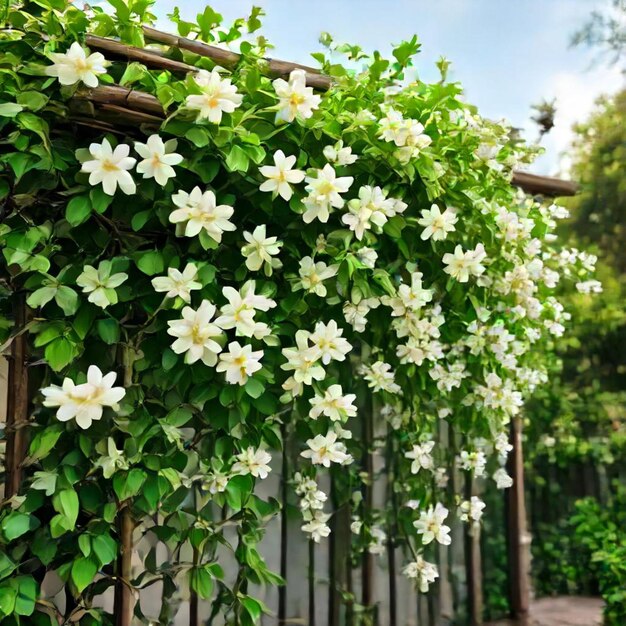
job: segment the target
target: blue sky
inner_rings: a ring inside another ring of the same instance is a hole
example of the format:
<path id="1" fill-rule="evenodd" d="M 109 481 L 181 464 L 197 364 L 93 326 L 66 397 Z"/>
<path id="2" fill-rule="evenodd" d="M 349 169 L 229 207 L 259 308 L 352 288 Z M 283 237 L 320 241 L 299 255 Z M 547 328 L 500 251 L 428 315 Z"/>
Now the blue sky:
<path id="1" fill-rule="evenodd" d="M 571 124 L 585 118 L 598 94 L 616 91 L 625 81 L 617 67 L 609 68 L 604 62 L 592 63 L 597 54 L 586 49 L 569 47 L 569 36 L 583 23 L 593 10 L 608 6 L 611 0 L 244 0 L 214 0 L 210 4 L 228 20 L 246 15 L 253 4 L 264 8 L 266 15 L 262 32 L 275 45 L 274 56 L 282 59 L 314 64 L 308 53 L 319 49 L 318 37 L 322 31 L 329 31 L 337 41 L 356 43 L 368 51 L 376 49 L 389 53 L 390 45 L 417 34 L 423 46 L 417 62 L 417 75 L 426 80 L 436 78 L 435 60 L 443 55 L 453 62 L 450 77 L 464 84 L 467 100 L 478 105 L 482 114 L 495 119 L 506 118 L 516 126 L 529 129 L 527 136 L 535 140 L 536 128 L 529 120 L 531 104 L 556 97 L 558 110 L 555 127 L 543 143 L 547 152 L 532 168 L 539 173 L 552 174 L 567 172 L 567 160 L 560 157 L 571 139 Z M 160 27 L 167 28 L 166 14 L 178 4 L 184 17 L 193 19 L 206 5 L 202 0 L 157 0 L 156 9 Z"/>

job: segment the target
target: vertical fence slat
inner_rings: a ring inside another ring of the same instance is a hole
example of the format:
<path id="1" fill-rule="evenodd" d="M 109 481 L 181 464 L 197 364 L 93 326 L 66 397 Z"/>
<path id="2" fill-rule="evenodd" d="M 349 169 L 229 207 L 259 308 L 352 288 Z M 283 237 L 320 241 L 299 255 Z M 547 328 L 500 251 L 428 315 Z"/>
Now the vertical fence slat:
<path id="1" fill-rule="evenodd" d="M 130 583 L 132 576 L 132 561 L 133 539 L 134 522 L 128 505 L 125 505 L 118 515 L 118 520 L 120 544 L 117 567 L 117 575 L 118 579 L 115 586 L 114 613 L 116 620 L 116 626 L 131 626 L 134 609 L 134 600 L 133 593 Z"/>
<path id="2" fill-rule="evenodd" d="M 364 450 L 363 457 L 363 471 L 366 476 L 362 491 L 363 495 L 363 524 L 369 524 L 373 501 L 373 456 L 371 451 L 373 438 L 373 426 L 372 422 L 373 404 L 370 396 L 367 405 L 367 409 L 364 413 L 363 420 L 363 431 L 362 438 Z M 364 549 L 362 556 L 362 605 L 368 609 L 373 605 L 373 571 L 374 565 L 373 556 L 368 549 Z"/>
<path id="3" fill-rule="evenodd" d="M 315 626 L 316 620 L 315 586 L 315 543 L 313 539 L 309 539 L 308 549 L 309 560 L 308 567 L 308 607 L 309 619 L 308 626 Z"/>
<path id="4" fill-rule="evenodd" d="M 284 420 L 281 426 L 282 450 L 281 491 L 281 501 L 282 505 L 280 517 L 281 528 L 280 545 L 280 576 L 284 579 L 284 584 L 279 587 L 278 594 L 278 624 L 284 624 L 287 618 L 286 614 L 287 608 L 287 570 L 288 548 L 288 517 L 287 512 L 288 490 L 288 469 L 287 430 L 287 425 Z"/>
<path id="5" fill-rule="evenodd" d="M 471 626 L 480 626 L 483 622 L 483 591 L 482 568 L 480 545 L 480 528 L 472 529 L 472 523 L 470 519 L 466 525 L 464 531 L 464 543 L 467 586 L 468 608 L 469 621 Z M 469 472 L 466 478 L 465 493 L 466 500 L 470 501 L 473 494 L 473 472 Z"/>
<path id="6" fill-rule="evenodd" d="M 27 444 L 27 434 L 25 426 L 28 420 L 29 412 L 27 334 L 23 332 L 13 339 L 9 361 L 8 374 L 6 425 L 6 460 L 5 499 L 18 493 L 21 481 L 22 468 L 21 466 L 26 454 Z M 21 331 L 27 322 L 28 312 L 24 294 L 17 294 L 15 305 L 15 332 Z"/>
<path id="7" fill-rule="evenodd" d="M 509 576 L 509 596 L 512 616 L 516 618 L 524 618 L 528 615 L 530 590 L 528 575 L 526 570 L 527 560 L 524 552 L 527 548 L 524 542 L 526 534 L 526 511 L 524 495 L 524 483 L 522 437 L 522 419 L 516 416 L 511 423 L 511 442 L 513 449 L 508 460 L 509 472 L 513 479 L 513 485 L 508 491 L 506 503 L 507 521 L 507 533 Z"/>

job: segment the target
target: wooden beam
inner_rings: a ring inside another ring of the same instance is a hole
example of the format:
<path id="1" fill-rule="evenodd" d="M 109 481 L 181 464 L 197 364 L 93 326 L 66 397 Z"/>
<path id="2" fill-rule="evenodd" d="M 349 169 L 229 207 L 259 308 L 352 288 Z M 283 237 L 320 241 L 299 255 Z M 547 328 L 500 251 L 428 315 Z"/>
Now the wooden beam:
<path id="1" fill-rule="evenodd" d="M 21 483 L 22 465 L 27 449 L 27 427 L 29 414 L 28 369 L 28 345 L 26 332 L 21 332 L 13 339 L 9 359 L 7 393 L 6 434 L 6 469 L 4 497 L 9 498 L 17 494 Z M 14 305 L 15 323 L 14 327 L 17 332 L 23 329 L 27 322 L 28 312 L 24 294 L 20 293 L 15 296 L 16 300 Z"/>
<path id="2" fill-rule="evenodd" d="M 572 196 L 576 194 L 579 188 L 577 184 L 571 181 L 552 177 L 535 175 L 528 172 L 518 171 L 513 171 L 512 185 L 520 187 L 527 193 L 535 195 L 538 194 L 551 197 Z"/>
<path id="3" fill-rule="evenodd" d="M 511 616 L 517 619 L 524 620 L 528 616 L 530 597 L 529 567 L 526 512 L 524 492 L 524 480 L 522 438 L 522 420 L 519 416 L 512 420 L 510 428 L 510 441 L 513 448 L 508 460 L 508 470 L 514 481 L 512 487 L 507 490 L 506 501 L 507 537 L 509 584 L 509 597 Z"/>
<path id="4" fill-rule="evenodd" d="M 219 65 L 229 68 L 236 66 L 241 61 L 241 55 L 234 52 L 198 41 L 164 32 L 144 26 L 143 31 L 146 39 L 188 51 L 198 55 L 212 59 Z M 267 58 L 268 74 L 275 77 L 287 77 L 293 69 L 303 69 L 306 74 L 306 85 L 324 91 L 328 90 L 332 83 L 331 78 L 322 74 L 318 69 L 296 63 Z"/>

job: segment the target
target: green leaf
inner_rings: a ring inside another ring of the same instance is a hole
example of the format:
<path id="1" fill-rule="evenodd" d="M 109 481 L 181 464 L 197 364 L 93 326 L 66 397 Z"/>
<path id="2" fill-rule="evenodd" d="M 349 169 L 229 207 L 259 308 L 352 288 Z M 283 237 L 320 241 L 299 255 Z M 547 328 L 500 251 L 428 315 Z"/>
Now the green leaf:
<path id="1" fill-rule="evenodd" d="M 95 211 L 100 214 L 104 213 L 113 200 L 113 197 L 105 193 L 102 187 L 94 187 L 89 193 L 89 197 L 92 206 Z"/>
<path id="2" fill-rule="evenodd" d="M 78 300 L 78 295 L 72 288 L 62 285 L 57 288 L 55 296 L 55 301 L 59 307 L 63 310 L 65 314 L 69 316 L 74 314 L 78 308 L 79 301 Z"/>
<path id="3" fill-rule="evenodd" d="M 249 166 L 249 158 L 245 151 L 240 146 L 232 145 L 227 155 L 225 163 L 229 171 L 234 171 L 246 172 Z"/>
<path id="4" fill-rule="evenodd" d="M 74 528 L 77 520 L 79 509 L 79 501 L 77 493 L 72 489 L 66 489 L 59 492 L 53 500 L 53 503 L 56 511 L 64 516 L 68 522 L 70 529 Z"/>
<path id="5" fill-rule="evenodd" d="M 78 544 L 83 556 L 88 557 L 91 552 L 91 540 L 89 534 L 81 534 L 78 538 Z"/>
<path id="6" fill-rule="evenodd" d="M 185 132 L 185 138 L 192 142 L 197 148 L 201 148 L 207 146 L 210 141 L 210 137 L 209 133 L 205 129 L 198 127 L 194 127 Z"/>
<path id="7" fill-rule="evenodd" d="M 260 620 L 262 613 L 262 605 L 255 599 L 251 597 L 247 596 L 241 599 L 241 603 L 244 607 L 254 622 L 258 622 Z"/>
<path id="8" fill-rule="evenodd" d="M 97 566 L 90 558 L 82 557 L 73 562 L 71 572 L 71 579 L 80 594 L 91 582 L 92 582 L 97 572 Z"/>
<path id="9" fill-rule="evenodd" d="M 162 273 L 165 266 L 162 253 L 156 250 L 142 253 L 136 257 L 136 265 L 141 271 L 149 276 Z"/>
<path id="10" fill-rule="evenodd" d="M 44 94 L 37 91 L 31 91 L 25 91 L 17 95 L 16 99 L 18 103 L 24 107 L 33 111 L 36 111 L 44 107 L 48 101 L 48 97 Z"/>
<path id="11" fill-rule="evenodd" d="M 2 520 L 1 527 L 4 535 L 9 542 L 21 536 L 30 530 L 33 530 L 39 526 L 39 522 L 36 517 L 17 511 L 12 511 L 9 515 Z"/>
<path id="12" fill-rule="evenodd" d="M 14 103 L 0 103 L 0 116 L 7 117 L 14 117 L 24 109 L 21 105 Z"/>
<path id="13" fill-rule="evenodd" d="M 0 579 L 6 578 L 8 576 L 15 570 L 17 566 L 9 557 L 4 551 L 0 551 Z"/>
<path id="14" fill-rule="evenodd" d="M 72 361 L 76 355 L 76 350 L 74 344 L 64 337 L 60 337 L 47 345 L 44 353 L 46 361 L 54 371 L 60 371 Z"/>
<path id="15" fill-rule="evenodd" d="M 110 318 L 98 320 L 96 323 L 97 332 L 100 337 L 106 344 L 111 345 L 117 343 L 120 338 L 120 328 L 117 320 Z"/>
<path id="16" fill-rule="evenodd" d="M 30 307 L 35 308 L 42 307 L 50 301 L 55 297 L 57 291 L 57 287 L 51 286 L 45 286 L 38 289 L 31 294 L 27 299 L 27 303 Z"/>
<path id="17" fill-rule="evenodd" d="M 146 473 L 142 470 L 136 468 L 126 472 L 117 472 L 114 477 L 113 482 L 114 490 L 120 500 L 125 500 L 138 494 L 146 478 Z"/>
<path id="18" fill-rule="evenodd" d="M 262 382 L 257 379 L 253 378 L 249 378 L 244 387 L 247 394 L 251 397 L 256 399 L 260 397 L 264 392 L 265 388 Z"/>
<path id="19" fill-rule="evenodd" d="M 62 425 L 58 424 L 54 424 L 51 426 L 47 426 L 44 430 L 37 433 L 29 446 L 29 461 L 33 462 L 46 457 L 56 444 L 64 429 Z"/>
<path id="20" fill-rule="evenodd" d="M 38 585 L 32 576 L 21 576 L 11 581 L 17 588 L 17 592 L 15 600 L 15 606 L 14 610 L 17 615 L 30 616 L 34 611 L 38 593 Z"/>
<path id="21" fill-rule="evenodd" d="M 92 547 L 93 551 L 100 562 L 101 566 L 109 564 L 116 558 L 117 550 L 117 545 L 113 538 L 108 535 L 99 535 L 92 538 Z"/>
<path id="22" fill-rule="evenodd" d="M 213 580 L 211 575 L 204 566 L 191 568 L 190 577 L 191 588 L 198 593 L 199 597 L 206 600 L 210 599 L 213 588 Z"/>
<path id="23" fill-rule="evenodd" d="M 92 209 L 92 205 L 88 196 L 76 196 L 70 200 L 66 208 L 65 218 L 71 226 L 77 226 L 85 222 L 90 216 Z"/>

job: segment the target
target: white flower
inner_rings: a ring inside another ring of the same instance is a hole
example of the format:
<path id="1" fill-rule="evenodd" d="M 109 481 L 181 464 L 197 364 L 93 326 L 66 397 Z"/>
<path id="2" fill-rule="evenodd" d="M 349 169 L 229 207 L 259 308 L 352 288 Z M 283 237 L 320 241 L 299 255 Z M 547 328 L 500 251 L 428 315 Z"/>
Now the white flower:
<path id="1" fill-rule="evenodd" d="M 460 506 L 458 511 L 459 517 L 462 521 L 472 522 L 473 525 L 478 525 L 483 515 L 483 512 L 486 506 L 482 500 L 476 496 L 472 496 L 470 500 L 463 501 Z"/>
<path id="2" fill-rule="evenodd" d="M 171 298 L 179 297 L 189 304 L 191 300 L 191 291 L 201 289 L 203 285 L 196 280 L 198 271 L 196 266 L 192 263 L 188 263 L 182 272 L 175 268 L 168 268 L 168 275 L 163 277 L 155 277 L 151 282 L 156 292 L 166 292 L 166 297 Z"/>
<path id="3" fill-rule="evenodd" d="M 305 188 L 309 195 L 304 200 L 304 204 L 307 209 L 303 215 L 303 219 L 306 224 L 310 223 L 315 219 L 319 219 L 320 222 L 325 223 L 328 221 L 330 212 L 332 208 L 343 208 L 345 200 L 339 195 L 348 191 L 353 181 L 353 177 L 337 177 L 334 169 L 330 164 L 326 164 L 323 169 L 316 171 L 316 177 L 307 176 L 305 180 L 308 184 Z"/>
<path id="4" fill-rule="evenodd" d="M 403 569 L 403 573 L 407 578 L 415 580 L 417 588 L 423 593 L 427 593 L 430 584 L 434 583 L 439 576 L 437 565 L 426 561 L 418 554 L 415 561 L 409 564 Z"/>
<path id="5" fill-rule="evenodd" d="M 496 487 L 499 489 L 505 489 L 510 488 L 513 484 L 513 479 L 508 474 L 504 468 L 500 468 L 493 473 L 493 478 L 496 483 Z"/>
<path id="6" fill-rule="evenodd" d="M 237 460 L 233 465 L 231 471 L 235 474 L 245 475 L 250 474 L 255 477 L 265 479 L 271 470 L 269 463 L 272 457 L 268 452 L 260 448 L 256 450 L 251 446 L 236 456 Z"/>
<path id="7" fill-rule="evenodd" d="M 311 535 L 311 538 L 314 542 L 319 543 L 321 539 L 329 536 L 331 531 L 326 522 L 330 519 L 330 515 L 317 510 L 312 514 L 310 514 L 307 522 L 301 528 L 301 530 Z"/>
<path id="8" fill-rule="evenodd" d="M 230 79 L 222 79 L 216 70 L 209 72 L 205 70 L 200 70 L 195 78 L 195 82 L 201 89 L 202 95 L 189 95 L 186 99 L 186 105 L 189 109 L 198 111 L 198 119 L 208 119 L 210 123 L 220 124 L 223 113 L 232 113 L 241 105 L 243 97 L 232 84 Z"/>
<path id="9" fill-rule="evenodd" d="M 113 437 L 108 437 L 106 444 L 106 453 L 101 456 L 96 460 L 95 465 L 103 470 L 103 476 L 107 479 L 112 477 L 117 470 L 125 470 L 129 468 L 128 461 L 124 458 L 122 450 L 117 450 Z"/>
<path id="10" fill-rule="evenodd" d="M 509 452 L 513 450 L 513 446 L 509 442 L 509 438 L 506 432 L 501 432 L 496 435 L 494 442 L 494 447 L 498 454 L 498 459 L 502 465 L 506 460 Z"/>
<path id="11" fill-rule="evenodd" d="M 349 302 L 344 304 L 343 311 L 346 321 L 351 324 L 355 332 L 364 332 L 367 322 L 367 315 L 371 309 L 377 309 L 381 302 L 376 298 L 361 299 L 357 305 Z"/>
<path id="12" fill-rule="evenodd" d="M 464 450 L 460 452 L 460 454 L 457 458 L 461 469 L 468 471 L 473 471 L 475 476 L 479 477 L 483 476 L 487 461 L 485 453 L 480 450 L 469 452 Z"/>
<path id="13" fill-rule="evenodd" d="M 476 159 L 483 162 L 490 168 L 496 171 L 500 171 L 503 167 L 496 159 L 497 156 L 501 148 L 498 144 L 483 142 L 477 148 L 474 153 Z"/>
<path id="14" fill-rule="evenodd" d="M 281 268 L 282 264 L 278 258 L 272 258 L 278 255 L 283 244 L 275 236 L 269 237 L 266 236 L 266 225 L 258 225 L 252 233 L 244 231 L 243 236 L 248 243 L 241 248 L 242 255 L 246 258 L 245 264 L 248 269 L 252 271 L 259 271 L 263 265 L 265 274 L 271 277 L 273 269 Z"/>
<path id="15" fill-rule="evenodd" d="M 264 322 L 257 322 L 254 318 L 257 310 L 265 312 L 276 306 L 275 301 L 269 298 L 255 293 L 256 281 L 247 281 L 239 291 L 229 286 L 224 287 L 222 293 L 229 303 L 221 307 L 220 311 L 221 315 L 215 320 L 215 324 L 225 330 L 235 328 L 237 336 L 254 337 L 260 339 L 269 334 L 269 327 Z"/>
<path id="16" fill-rule="evenodd" d="M 293 194 L 291 184 L 301 183 L 305 177 L 305 173 L 300 170 L 294 170 L 293 168 L 296 162 L 296 156 L 286 156 L 282 150 L 277 150 L 274 155 L 274 166 L 265 165 L 259 168 L 260 173 L 269 180 L 261 184 L 260 191 L 265 192 L 272 192 L 273 196 L 280 195 L 284 200 L 289 201 Z"/>
<path id="17" fill-rule="evenodd" d="M 214 339 L 222 336 L 222 330 L 214 323 L 210 322 L 217 308 L 205 299 L 197 310 L 187 307 L 182 310 L 182 319 L 178 320 L 168 321 L 168 334 L 177 338 L 171 346 L 173 351 L 178 354 L 185 353 L 185 362 L 190 364 L 200 360 L 208 366 L 214 366 L 217 362 L 217 356 L 222 350 L 222 346 Z"/>
<path id="18" fill-rule="evenodd" d="M 84 266 L 82 273 L 77 277 L 76 282 L 78 286 L 82 287 L 83 293 L 89 294 L 88 301 L 104 309 L 111 304 L 117 304 L 118 298 L 115 289 L 127 280 L 128 276 L 126 273 L 118 273 L 111 275 L 112 263 L 109 261 L 101 261 L 97 269 L 90 265 Z"/>
<path id="19" fill-rule="evenodd" d="M 234 212 L 233 206 L 225 205 L 218 205 L 214 191 L 208 190 L 203 193 L 197 185 L 189 194 L 183 191 L 178 192 L 172 196 L 172 200 L 177 207 L 169 216 L 169 221 L 176 224 L 184 223 L 184 236 L 191 237 L 196 236 L 204 229 L 209 236 L 217 243 L 221 242 L 223 232 L 236 230 L 236 226 L 229 221 Z"/>
<path id="20" fill-rule="evenodd" d="M 89 184 L 93 186 L 102 183 L 103 190 L 108 195 L 113 196 L 118 186 L 124 194 L 131 195 L 136 193 L 136 185 L 129 172 L 135 165 L 136 159 L 129 156 L 130 148 L 127 144 L 118 144 L 114 150 L 108 140 L 104 138 L 101 144 L 95 143 L 90 144 L 89 151 L 93 158 L 82 163 L 81 171 L 89 174 Z"/>
<path id="21" fill-rule="evenodd" d="M 310 400 L 311 408 L 308 416 L 312 419 L 317 419 L 320 415 L 324 415 L 334 421 L 343 421 L 350 417 L 356 416 L 357 411 L 356 407 L 353 403 L 356 398 L 356 394 L 348 394 L 344 395 L 341 385 L 335 384 L 328 387 L 323 396 L 317 394 Z"/>
<path id="22" fill-rule="evenodd" d="M 137 172 L 143 175 L 144 179 L 154 178 L 157 183 L 162 186 L 166 185 L 168 180 L 176 176 L 175 171 L 172 166 L 180 164 L 184 158 L 181 155 L 174 152 L 177 146 L 177 141 L 174 139 L 164 142 L 158 134 L 153 134 L 148 138 L 146 143 L 135 142 L 135 150 L 144 160 L 138 163 L 137 168 Z"/>
<path id="23" fill-rule="evenodd" d="M 87 56 L 85 51 L 78 42 L 74 42 L 66 53 L 50 53 L 50 57 L 54 64 L 46 68 L 46 75 L 58 77 L 59 81 L 61 85 L 73 85 L 81 81 L 88 87 L 95 88 L 98 86 L 98 76 L 106 73 L 106 67 L 108 63 L 103 55 L 98 52 L 93 53 Z"/>
<path id="24" fill-rule="evenodd" d="M 417 474 L 422 469 L 432 470 L 434 466 L 434 461 L 432 455 L 432 451 L 436 442 L 432 441 L 426 441 L 423 443 L 414 445 L 411 451 L 405 453 L 405 458 L 412 459 L 411 470 L 411 474 Z"/>
<path id="25" fill-rule="evenodd" d="M 304 70 L 296 69 L 291 71 L 288 82 L 281 78 L 274 80 L 272 84 L 279 99 L 278 105 L 279 109 L 276 115 L 276 121 L 282 120 L 286 122 L 291 122 L 298 118 L 303 120 L 311 117 L 314 109 L 317 109 L 321 101 L 321 97 L 317 95 L 313 94 L 313 88 L 306 86 L 306 74 Z"/>
<path id="26" fill-rule="evenodd" d="M 379 360 L 370 367 L 364 368 L 364 379 L 368 382 L 368 386 L 375 391 L 386 391 L 393 394 L 397 394 L 401 393 L 401 388 L 395 381 L 395 375 L 390 365 Z"/>
<path id="27" fill-rule="evenodd" d="M 93 422 L 101 419 L 104 407 L 110 407 L 117 411 L 117 403 L 125 396 L 126 390 L 121 387 L 113 387 L 117 375 L 114 371 L 104 375 L 97 366 L 93 365 L 88 368 L 87 377 L 87 382 L 77 385 L 69 378 L 65 378 L 61 387 L 54 385 L 41 389 L 45 398 L 43 405 L 47 407 L 58 407 L 56 414 L 57 419 L 63 422 L 74 419 L 79 427 L 83 429 L 89 428 Z"/>
<path id="28" fill-rule="evenodd" d="M 311 385 L 314 380 L 322 380 L 325 376 L 325 370 L 318 362 L 320 355 L 319 348 L 309 346 L 309 333 L 304 330 L 298 330 L 295 335 L 296 343 L 296 348 L 286 348 L 282 350 L 283 356 L 287 359 L 287 363 L 281 365 L 281 369 L 288 371 L 293 371 L 293 377 L 296 383 L 307 385 Z"/>
<path id="29" fill-rule="evenodd" d="M 374 269 L 376 261 L 378 257 L 377 252 L 373 249 L 365 246 L 358 249 L 355 254 L 359 261 L 366 267 L 370 269 Z"/>
<path id="30" fill-rule="evenodd" d="M 486 256 L 483 244 L 478 244 L 475 249 L 464 252 L 460 245 L 456 245 L 454 253 L 445 253 L 442 260 L 445 265 L 444 271 L 462 283 L 468 282 L 470 275 L 478 277 L 484 273 L 485 268 L 482 264 Z"/>
<path id="31" fill-rule="evenodd" d="M 449 512 L 441 503 L 437 503 L 435 507 L 430 506 L 427 511 L 421 511 L 419 520 L 415 521 L 413 524 L 417 531 L 417 533 L 422 535 L 422 543 L 425 545 L 435 540 L 444 545 L 450 545 L 451 541 L 450 532 L 450 527 L 443 524 Z"/>
<path id="32" fill-rule="evenodd" d="M 296 285 L 296 289 L 302 288 L 321 297 L 327 296 L 327 290 L 322 281 L 329 279 L 337 274 L 339 266 L 335 265 L 328 266 L 323 262 L 314 262 L 312 258 L 307 256 L 300 261 L 299 275 L 301 280 Z"/>
<path id="33" fill-rule="evenodd" d="M 332 319 L 327 325 L 322 322 L 317 323 L 313 332 L 308 338 L 318 351 L 323 364 L 328 365 L 332 360 L 343 361 L 352 348 L 351 344 L 342 336 L 344 329 L 339 329 L 337 323 Z"/>
<path id="34" fill-rule="evenodd" d="M 341 442 L 337 441 L 338 435 L 333 431 L 329 431 L 326 436 L 318 435 L 306 442 L 310 449 L 301 452 L 301 457 L 310 458 L 312 463 L 318 465 L 322 465 L 328 468 L 333 463 L 345 464 L 352 461 L 351 455 L 347 454 L 345 445 Z"/>
<path id="35" fill-rule="evenodd" d="M 343 141 L 340 141 L 333 146 L 329 145 L 324 147 L 323 154 L 328 161 L 337 165 L 340 166 L 353 164 L 358 159 L 357 155 L 353 155 L 350 147 L 343 147 Z"/>
<path id="36" fill-rule="evenodd" d="M 370 529 L 371 540 L 367 548 L 367 549 L 370 554 L 380 555 L 385 553 L 387 545 L 387 535 L 382 528 L 375 526 Z"/>
<path id="37" fill-rule="evenodd" d="M 252 347 L 248 345 L 241 346 L 236 340 L 228 345 L 228 352 L 222 352 L 219 357 L 219 362 L 216 368 L 217 372 L 225 372 L 226 381 L 231 384 L 235 384 L 244 385 L 247 381 L 249 376 L 262 368 L 260 360 L 263 356 L 263 350 L 252 351 Z"/>
<path id="38" fill-rule="evenodd" d="M 208 474 L 202 486 L 212 494 L 221 493 L 225 492 L 230 478 L 228 474 L 221 473 L 216 471 Z"/>
<path id="39" fill-rule="evenodd" d="M 456 230 L 454 225 L 459 221 L 455 210 L 451 208 L 446 208 L 442 214 L 438 204 L 432 204 L 431 209 L 425 209 L 421 211 L 422 218 L 418 220 L 418 224 L 425 227 L 421 234 L 421 239 L 426 240 L 430 238 L 434 241 L 445 240 L 448 234 Z"/>

